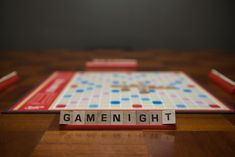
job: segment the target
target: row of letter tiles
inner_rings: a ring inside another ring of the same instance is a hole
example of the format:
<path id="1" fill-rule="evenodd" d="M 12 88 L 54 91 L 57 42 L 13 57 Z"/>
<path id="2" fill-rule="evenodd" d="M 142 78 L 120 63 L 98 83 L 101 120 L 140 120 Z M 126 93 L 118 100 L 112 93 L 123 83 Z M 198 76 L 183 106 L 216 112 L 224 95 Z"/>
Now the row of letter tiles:
<path id="1" fill-rule="evenodd" d="M 145 110 L 141 111 L 61 111 L 60 116 L 60 124 L 65 124 L 82 125 L 89 124 L 98 125 L 96 124 L 103 125 L 152 125 L 171 124 L 175 124 L 176 122 L 175 112 L 174 110 L 152 111 L 148 111 Z"/>

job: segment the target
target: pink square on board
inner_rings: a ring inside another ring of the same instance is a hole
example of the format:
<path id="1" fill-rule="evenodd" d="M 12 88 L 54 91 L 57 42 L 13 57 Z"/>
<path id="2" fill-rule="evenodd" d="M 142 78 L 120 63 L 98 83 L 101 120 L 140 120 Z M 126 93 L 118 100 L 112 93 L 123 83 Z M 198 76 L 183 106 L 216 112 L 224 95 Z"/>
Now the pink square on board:
<path id="1" fill-rule="evenodd" d="M 90 99 L 85 97 L 80 100 L 84 101 L 88 101 Z"/>
<path id="2" fill-rule="evenodd" d="M 75 84 L 71 85 L 71 88 L 75 88 L 79 87 Z"/>

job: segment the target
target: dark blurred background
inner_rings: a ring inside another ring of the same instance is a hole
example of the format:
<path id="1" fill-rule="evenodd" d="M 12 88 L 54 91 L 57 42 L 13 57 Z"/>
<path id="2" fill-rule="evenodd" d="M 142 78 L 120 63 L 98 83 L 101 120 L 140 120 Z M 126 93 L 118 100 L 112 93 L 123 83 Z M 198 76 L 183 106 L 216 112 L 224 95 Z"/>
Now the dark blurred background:
<path id="1" fill-rule="evenodd" d="M 109 49 L 121 49 L 132 50 L 155 49 L 200 49 L 209 48 L 222 49 L 231 51 L 235 50 L 234 30 L 235 26 L 234 22 L 235 18 L 234 0 L 0 0 L 0 22 L 0 50 L 20 50 L 69 49 L 74 50 Z"/>

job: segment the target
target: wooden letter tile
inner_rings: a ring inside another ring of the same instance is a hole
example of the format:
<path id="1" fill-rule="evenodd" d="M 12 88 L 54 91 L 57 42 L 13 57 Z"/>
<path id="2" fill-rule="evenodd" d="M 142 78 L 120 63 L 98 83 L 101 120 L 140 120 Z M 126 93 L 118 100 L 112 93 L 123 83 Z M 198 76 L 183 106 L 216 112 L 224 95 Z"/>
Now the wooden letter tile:
<path id="1" fill-rule="evenodd" d="M 162 111 L 149 111 L 149 113 L 150 125 L 161 125 L 162 123 Z"/>
<path id="2" fill-rule="evenodd" d="M 136 120 L 137 124 L 145 124 L 145 125 L 149 124 L 149 111 L 137 111 L 137 113 Z"/>
<path id="3" fill-rule="evenodd" d="M 78 125 L 85 124 L 85 111 L 73 111 L 72 113 L 73 117 L 72 115 L 73 121 L 72 123 Z"/>
<path id="4" fill-rule="evenodd" d="M 63 124 L 70 124 L 72 120 L 72 111 L 61 111 L 60 114 L 60 122 L 58 123 Z"/>
<path id="5" fill-rule="evenodd" d="M 111 123 L 111 119 L 110 121 L 111 118 L 110 115 L 111 117 L 110 112 L 111 111 L 98 111 L 98 124 L 103 124 L 101 125 L 106 124 L 110 124 Z"/>
<path id="6" fill-rule="evenodd" d="M 175 110 L 163 110 L 162 113 L 162 123 L 165 124 L 175 124 L 176 123 L 176 119 Z"/>
<path id="7" fill-rule="evenodd" d="M 123 124 L 123 111 L 111 111 L 111 124 L 114 125 L 119 125 Z"/>
<path id="8" fill-rule="evenodd" d="M 123 124 L 130 125 L 136 125 L 136 111 L 124 111 L 123 113 L 124 119 L 123 120 Z"/>
<path id="9" fill-rule="evenodd" d="M 97 121 L 98 123 L 98 118 L 97 111 L 86 111 L 85 114 L 85 124 L 89 125 L 94 124 L 98 124 Z"/>

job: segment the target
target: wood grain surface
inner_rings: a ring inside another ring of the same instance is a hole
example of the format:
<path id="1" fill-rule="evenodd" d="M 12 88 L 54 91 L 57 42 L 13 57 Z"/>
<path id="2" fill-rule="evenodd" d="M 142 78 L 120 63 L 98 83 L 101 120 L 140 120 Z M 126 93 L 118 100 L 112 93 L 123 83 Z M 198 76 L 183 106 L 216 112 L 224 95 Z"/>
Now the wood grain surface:
<path id="1" fill-rule="evenodd" d="M 110 156 L 149 156 L 153 157 L 158 156 L 193 156 L 197 157 L 202 156 L 234 156 L 235 152 L 235 114 L 177 114 L 177 129 L 173 131 L 143 130 L 132 130 L 110 131 L 106 130 L 94 131 L 90 130 L 84 131 L 60 131 L 58 126 L 59 114 L 0 114 L 0 156 L 6 157 L 29 156 L 37 157 L 46 156 L 66 157 L 71 156 L 97 156 L 101 157 Z M 199 50 L 187 51 L 167 50 L 131 51 L 111 50 L 79 51 L 52 50 L 48 51 L 26 51 L 18 52 L 10 51 L 0 52 L 0 77 L 16 69 L 22 79 L 17 83 L 0 93 L 0 110 L 10 107 L 15 102 L 23 96 L 39 83 L 45 79 L 53 72 L 57 70 L 83 70 L 86 61 L 96 58 L 134 58 L 138 60 L 139 64 L 139 70 L 181 70 L 187 73 L 206 89 L 221 100 L 231 106 L 235 106 L 235 97 L 223 91 L 209 80 L 207 76 L 208 71 L 212 68 L 217 69 L 231 78 L 235 80 L 235 54 L 216 50 Z"/>

